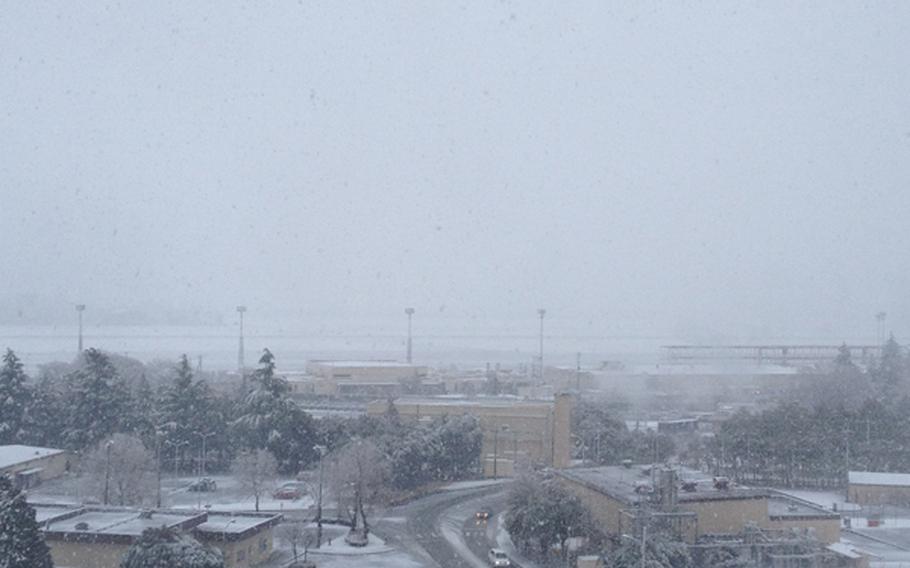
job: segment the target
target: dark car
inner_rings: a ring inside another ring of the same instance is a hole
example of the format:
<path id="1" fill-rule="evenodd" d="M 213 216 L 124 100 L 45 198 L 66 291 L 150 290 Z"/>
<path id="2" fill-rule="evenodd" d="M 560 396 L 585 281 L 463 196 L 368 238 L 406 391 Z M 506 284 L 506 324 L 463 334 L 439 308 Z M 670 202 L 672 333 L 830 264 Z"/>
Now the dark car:
<path id="1" fill-rule="evenodd" d="M 193 492 L 208 492 L 215 491 L 217 487 L 215 480 L 208 478 L 202 478 L 191 483 L 188 489 Z"/>
<path id="2" fill-rule="evenodd" d="M 482 509 L 475 512 L 475 519 L 479 521 L 487 521 L 490 516 L 490 510 Z"/>

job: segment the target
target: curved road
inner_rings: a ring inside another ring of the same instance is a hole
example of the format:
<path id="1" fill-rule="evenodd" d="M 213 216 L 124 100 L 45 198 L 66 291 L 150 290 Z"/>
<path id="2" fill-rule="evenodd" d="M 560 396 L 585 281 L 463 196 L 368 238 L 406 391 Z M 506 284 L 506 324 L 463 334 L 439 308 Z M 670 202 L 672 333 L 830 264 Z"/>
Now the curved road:
<path id="1" fill-rule="evenodd" d="M 428 566 L 443 568 L 489 568 L 485 557 L 495 541 L 492 515 L 504 507 L 507 484 L 445 491 L 424 497 L 386 511 L 384 516 L 374 526 L 375 531 L 389 542 L 398 544 L 422 560 Z M 474 519 L 474 512 L 482 508 L 491 512 L 491 523 L 477 523 Z"/>

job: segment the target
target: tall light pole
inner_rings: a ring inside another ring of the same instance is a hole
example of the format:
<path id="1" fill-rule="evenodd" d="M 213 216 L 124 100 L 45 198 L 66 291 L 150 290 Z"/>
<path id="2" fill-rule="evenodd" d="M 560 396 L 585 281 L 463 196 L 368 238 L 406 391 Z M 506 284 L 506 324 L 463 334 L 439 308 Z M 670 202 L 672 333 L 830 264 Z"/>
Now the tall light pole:
<path id="1" fill-rule="evenodd" d="M 183 441 L 178 441 L 166 440 L 165 444 L 174 448 L 174 476 L 177 480 L 179 473 L 179 450 L 181 447 L 189 444 L 189 442 L 185 440 Z"/>
<path id="2" fill-rule="evenodd" d="M 114 443 L 113 440 L 108 440 L 106 444 L 106 453 L 105 476 L 103 503 L 105 506 L 109 504 L 109 496 L 110 474 L 110 469 L 111 449 Z"/>
<path id="3" fill-rule="evenodd" d="M 244 376 L 244 370 L 245 366 L 244 361 L 244 314 L 247 309 L 244 305 L 240 305 L 235 308 L 239 315 L 239 337 L 238 360 L 238 369 L 242 377 Z"/>
<path id="4" fill-rule="evenodd" d="M 204 477 L 206 473 L 205 467 L 206 463 L 206 442 L 207 438 L 212 436 L 216 434 L 216 432 L 211 432 L 209 433 L 197 433 L 197 437 L 198 436 L 202 438 L 202 447 L 201 460 L 200 477 Z"/>
<path id="5" fill-rule="evenodd" d="M 316 445 L 315 448 L 320 455 L 319 474 L 318 497 L 316 516 L 317 524 L 317 548 L 321 547 L 322 533 L 322 506 L 323 496 L 324 462 L 325 455 L 327 450 L 326 446 L 320 445 Z"/>
<path id="6" fill-rule="evenodd" d="M 546 309 L 539 308 L 537 311 L 540 320 L 539 335 L 539 353 L 538 357 L 539 367 L 539 378 L 541 383 L 544 381 L 544 346 L 543 348 L 544 341 L 544 318 L 546 314 Z"/>
<path id="7" fill-rule="evenodd" d="M 83 351 L 83 313 L 86 307 L 86 304 L 78 304 L 75 306 L 78 316 L 78 352 L 80 356 Z"/>
<path id="8" fill-rule="evenodd" d="M 415 312 L 414 308 L 409 307 L 405 309 L 408 320 L 408 329 L 407 344 L 406 361 L 408 364 L 412 364 L 412 317 Z"/>

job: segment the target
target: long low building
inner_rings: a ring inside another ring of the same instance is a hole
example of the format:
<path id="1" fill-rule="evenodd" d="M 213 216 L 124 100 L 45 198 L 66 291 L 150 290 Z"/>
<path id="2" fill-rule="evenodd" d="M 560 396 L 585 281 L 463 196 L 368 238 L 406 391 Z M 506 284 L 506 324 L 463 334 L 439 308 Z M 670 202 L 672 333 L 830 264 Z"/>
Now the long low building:
<path id="1" fill-rule="evenodd" d="M 644 516 L 659 522 L 673 532 L 676 538 L 691 543 L 706 535 L 739 535 L 749 527 L 774 531 L 796 529 L 804 531 L 820 541 L 829 544 L 840 539 L 840 516 L 827 510 L 768 491 L 733 486 L 725 479 L 714 479 L 687 468 L 652 468 L 648 466 L 604 466 L 555 471 L 556 476 L 564 487 L 581 499 L 606 532 L 615 535 L 634 533 L 635 528 Z"/>
<path id="2" fill-rule="evenodd" d="M 244 568 L 259 565 L 270 558 L 273 547 L 273 528 L 282 519 L 281 515 L 261 513 L 230 513 L 170 510 L 144 510 L 116 507 L 83 507 L 49 504 L 33 504 L 38 522 L 42 529 L 56 566 L 65 566 L 69 568 L 119 568 L 123 555 L 140 536 L 145 529 L 164 526 L 185 532 L 221 551 L 227 568 Z"/>
<path id="3" fill-rule="evenodd" d="M 9 475 L 15 485 L 20 488 L 27 489 L 36 485 L 43 481 L 61 476 L 71 469 L 71 455 L 64 450 L 60 449 L 20 445 L 2 445 L 0 449 L 0 475 Z"/>
<path id="4" fill-rule="evenodd" d="M 571 456 L 570 423 L 571 419 L 572 397 L 567 394 L 559 394 L 551 400 L 528 400 L 511 397 L 480 397 L 470 398 L 447 396 L 427 398 L 396 398 L 392 403 L 400 418 L 408 420 L 430 419 L 442 416 L 457 416 L 470 415 L 477 418 L 483 431 L 482 455 L 484 460 L 484 471 L 487 476 L 512 476 L 514 463 L 525 461 L 533 464 L 561 468 L 568 467 Z M 376 400 L 367 404 L 367 414 L 374 416 L 381 416 L 389 411 L 389 400 Z"/>
<path id="5" fill-rule="evenodd" d="M 848 500 L 853 503 L 864 505 L 889 505 L 910 506 L 910 474 L 904 473 L 894 473 L 859 471 L 849 471 L 848 476 Z"/>

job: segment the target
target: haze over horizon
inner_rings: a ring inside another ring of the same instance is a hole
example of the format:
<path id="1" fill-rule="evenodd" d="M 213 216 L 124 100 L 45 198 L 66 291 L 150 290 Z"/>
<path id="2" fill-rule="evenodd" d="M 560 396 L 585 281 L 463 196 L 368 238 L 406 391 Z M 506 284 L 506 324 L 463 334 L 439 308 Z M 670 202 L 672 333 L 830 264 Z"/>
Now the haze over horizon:
<path id="1" fill-rule="evenodd" d="M 910 207 L 910 49 L 910 5 L 812 2 L 628 6 L 599 3 L 546 7 L 505 1 L 489 5 L 276 3 L 267 7 L 227 1 L 213 10 L 170 1 L 155 3 L 6 3 L 0 25 L 0 256 L 5 276 L 0 291 L 1 323 L 73 322 L 73 304 L 86 302 L 98 318 L 192 318 L 231 325 L 234 305 L 245 304 L 262 319 L 305 323 L 374 321 L 399 330 L 404 306 L 415 306 L 423 325 L 448 330 L 533 326 L 537 307 L 546 307 L 555 329 L 578 334 L 650 334 L 689 338 L 872 338 L 876 311 L 888 312 L 888 328 L 910 340 L 910 252 L 905 243 Z"/>

